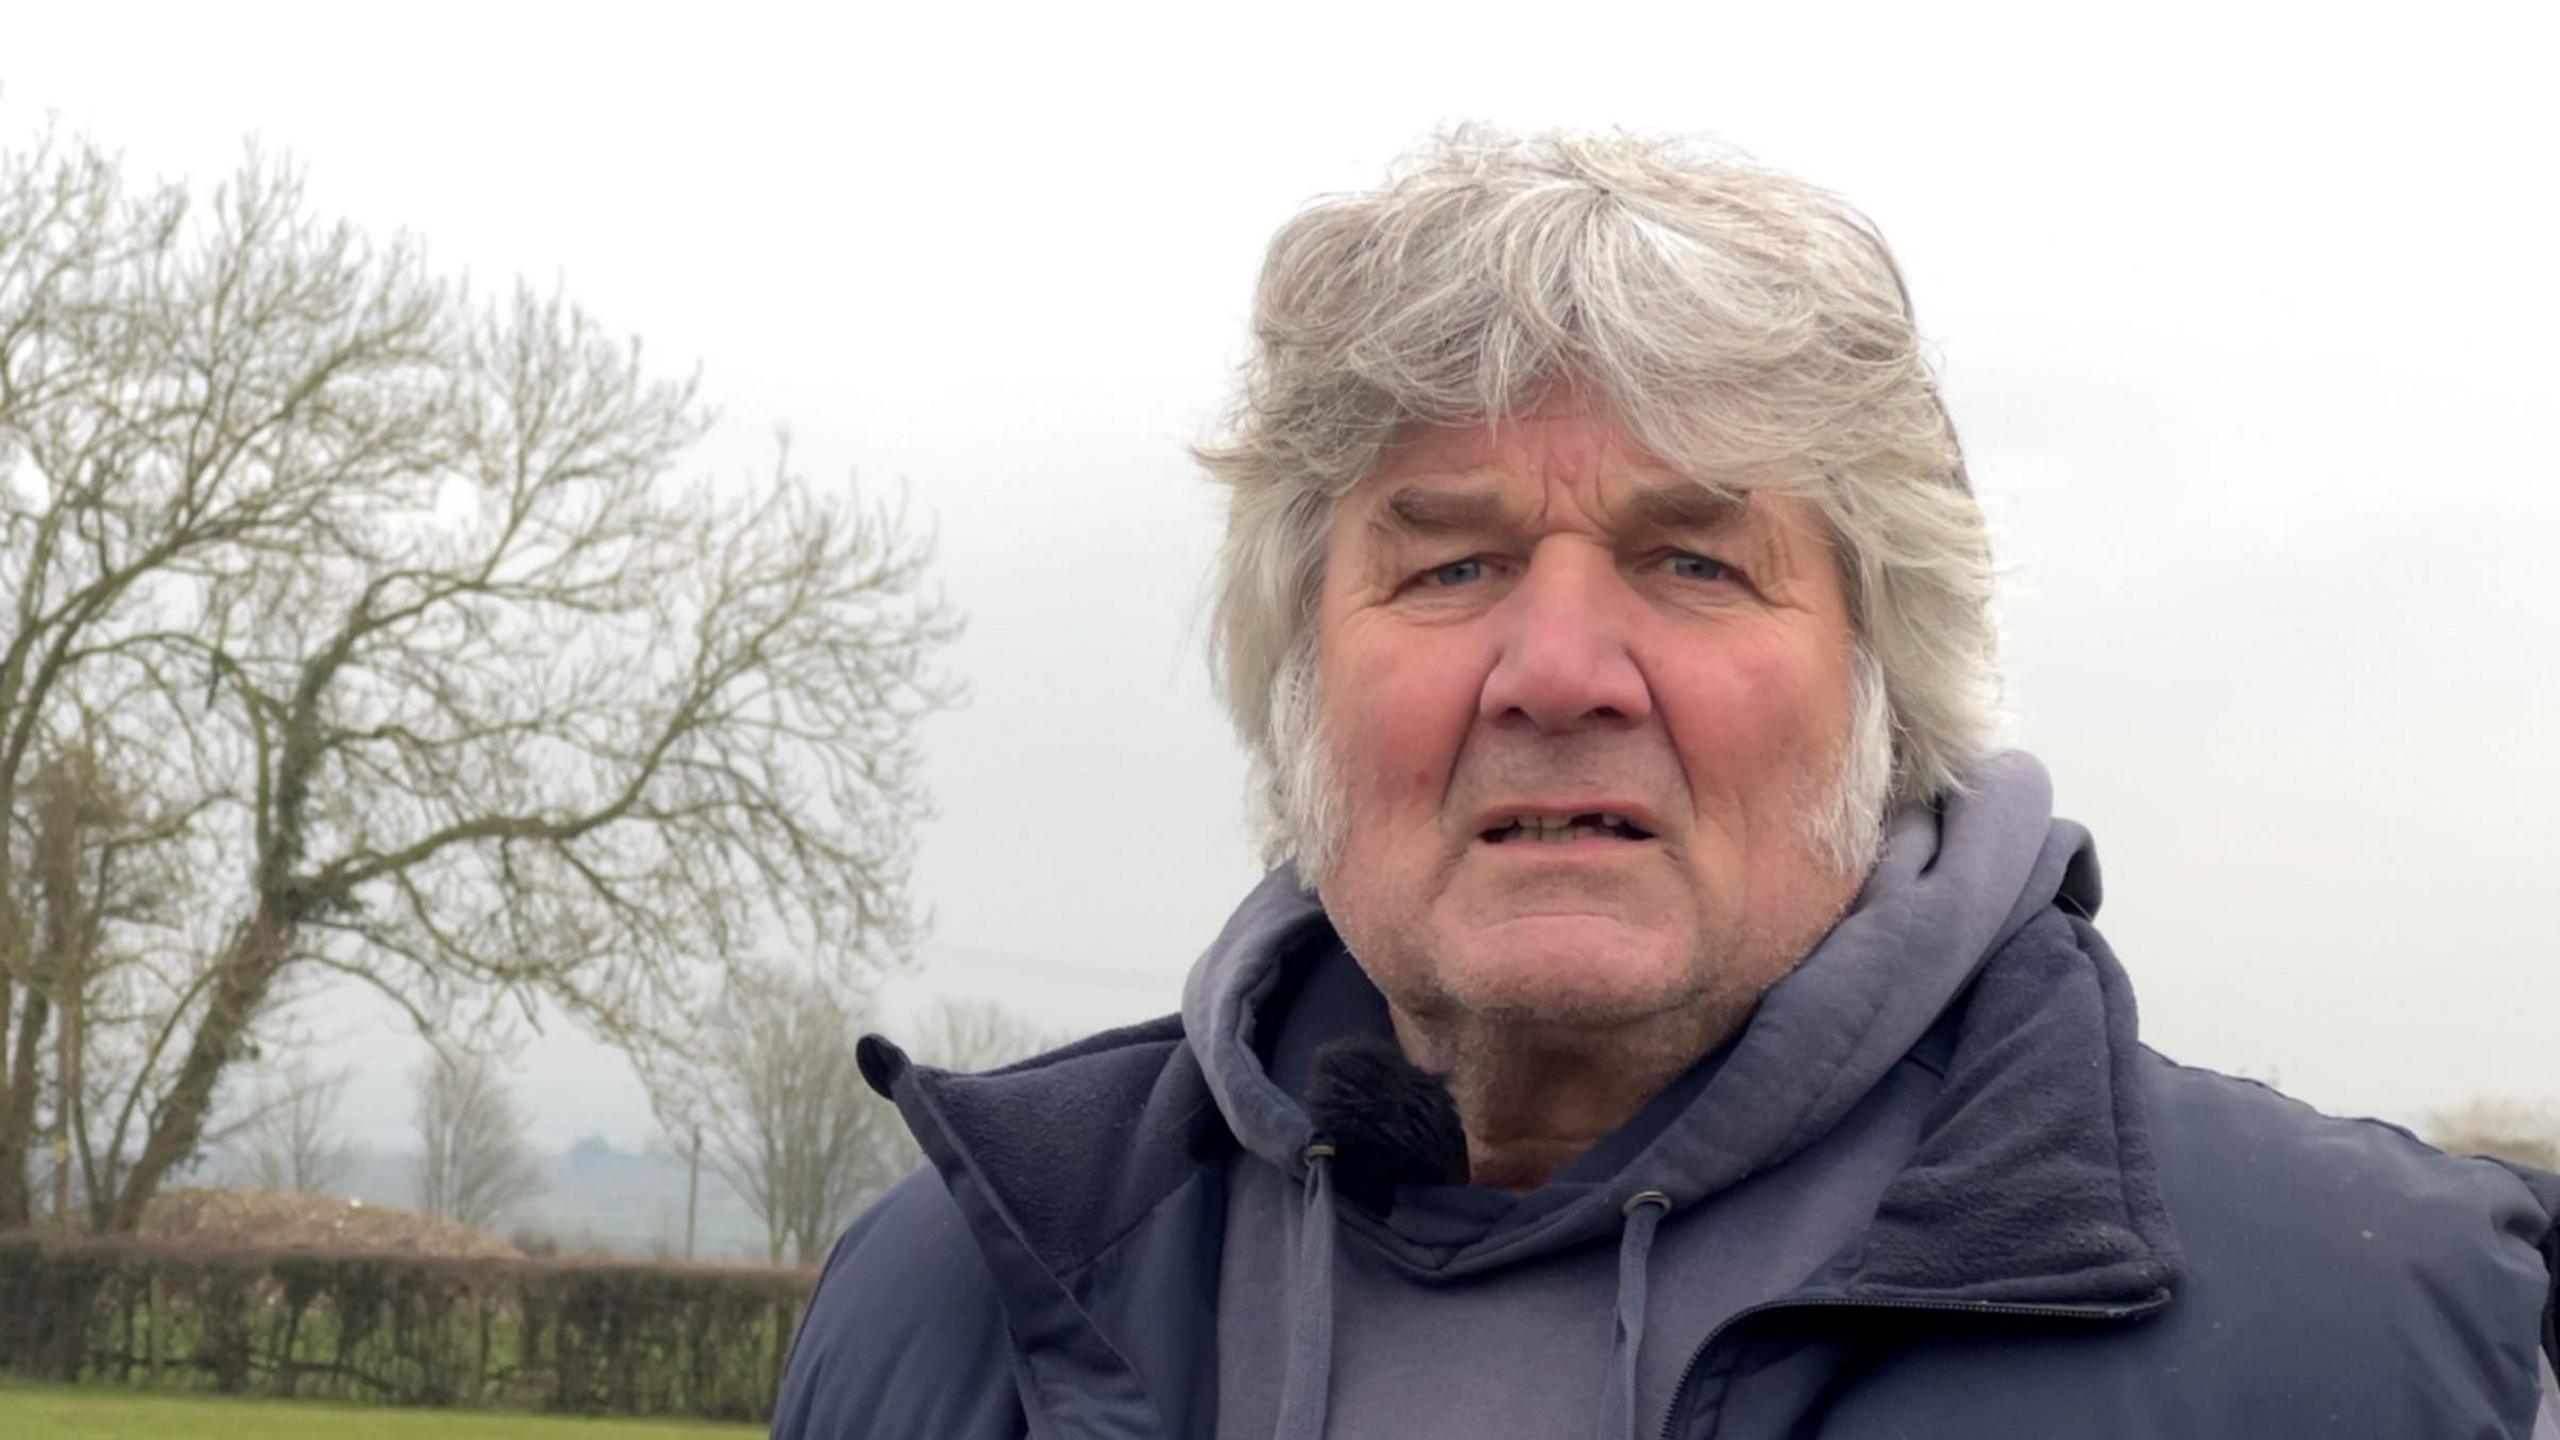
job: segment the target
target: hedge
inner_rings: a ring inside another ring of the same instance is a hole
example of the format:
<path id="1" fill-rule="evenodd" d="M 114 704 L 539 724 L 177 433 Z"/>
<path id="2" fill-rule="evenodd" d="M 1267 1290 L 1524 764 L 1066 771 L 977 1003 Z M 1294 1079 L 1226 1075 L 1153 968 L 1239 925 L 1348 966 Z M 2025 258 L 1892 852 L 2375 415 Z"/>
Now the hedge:
<path id="1" fill-rule="evenodd" d="M 811 1271 L 566 1260 L 491 1260 L 293 1249 L 212 1249 L 122 1238 L 60 1238 L 0 1235 L 0 1371 L 27 1379 L 420 1405 L 503 1406 L 577 1412 L 766 1421 L 794 1329 L 814 1278 Z"/>

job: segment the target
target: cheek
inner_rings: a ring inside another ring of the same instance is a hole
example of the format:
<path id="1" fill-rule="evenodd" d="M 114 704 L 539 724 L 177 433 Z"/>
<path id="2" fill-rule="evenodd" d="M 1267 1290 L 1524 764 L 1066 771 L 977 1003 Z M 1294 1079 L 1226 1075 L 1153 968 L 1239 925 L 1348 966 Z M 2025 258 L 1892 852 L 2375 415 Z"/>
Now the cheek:
<path id="1" fill-rule="evenodd" d="M 1657 689 L 1667 726 L 1693 778 L 1715 789 L 1730 789 L 1798 773 L 1835 756 L 1846 725 L 1848 676 L 1845 664 L 1823 661 L 1818 650 L 1774 640 L 1724 650 L 1716 665 L 1672 673 Z"/>
<path id="2" fill-rule="evenodd" d="M 1421 812 L 1437 817 L 1449 776 L 1475 716 L 1482 672 L 1448 644 L 1365 645 L 1345 636 L 1327 648 L 1320 659 L 1328 736 L 1336 755 L 1353 759 L 1343 772 L 1353 815 L 1401 816 Z"/>

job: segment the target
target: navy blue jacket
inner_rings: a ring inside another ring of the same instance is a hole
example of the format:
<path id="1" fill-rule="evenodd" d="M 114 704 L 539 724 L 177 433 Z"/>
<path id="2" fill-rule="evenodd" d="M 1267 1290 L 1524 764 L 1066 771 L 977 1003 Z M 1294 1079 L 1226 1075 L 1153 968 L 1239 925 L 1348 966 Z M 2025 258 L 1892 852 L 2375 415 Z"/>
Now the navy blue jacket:
<path id="1" fill-rule="evenodd" d="M 2549 1334 L 2547 1252 L 2560 1188 L 2547 1175 L 2443 1156 L 2393 1126 L 2328 1118 L 2263 1086 L 2177 1065 L 2138 1044 L 2126 978 L 2090 924 L 2053 908 L 2016 932 L 1884 1082 L 1934 1094 L 1920 1142 L 1862 1234 L 1788 1297 L 1737 1316 L 1695 1349 L 1665 1435 L 1733 1440 L 2000 1440 L 2049 1437 L 2534 1437 Z M 917 1067 L 884 1041 L 864 1042 L 865 1075 L 897 1103 L 931 1161 L 850 1228 L 829 1261 L 795 1346 L 773 1431 L 778 1440 L 855 1436 L 1091 1440 L 1210 1436 L 1217 1397 L 1216 1318 L 1229 1136 L 1178 1021 L 1169 1017 L 980 1077 Z"/>

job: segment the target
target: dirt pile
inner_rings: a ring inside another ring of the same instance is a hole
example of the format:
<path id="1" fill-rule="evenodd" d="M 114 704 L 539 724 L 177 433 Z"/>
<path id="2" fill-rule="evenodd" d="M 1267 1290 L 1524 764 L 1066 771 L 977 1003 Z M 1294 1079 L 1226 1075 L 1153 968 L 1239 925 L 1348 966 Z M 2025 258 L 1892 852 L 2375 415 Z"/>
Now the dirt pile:
<path id="1" fill-rule="evenodd" d="M 523 1258 L 517 1247 L 449 1220 L 339 1197 L 240 1189 L 181 1189 L 164 1192 L 148 1205 L 139 1232 L 144 1238 L 213 1247 L 310 1248 L 486 1258 Z"/>

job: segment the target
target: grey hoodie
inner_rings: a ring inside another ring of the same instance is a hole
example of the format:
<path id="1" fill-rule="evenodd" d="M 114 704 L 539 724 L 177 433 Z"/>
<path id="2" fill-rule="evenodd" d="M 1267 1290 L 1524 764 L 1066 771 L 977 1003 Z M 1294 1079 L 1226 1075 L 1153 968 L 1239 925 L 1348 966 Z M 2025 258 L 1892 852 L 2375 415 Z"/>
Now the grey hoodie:
<path id="1" fill-rule="evenodd" d="M 1552 1435 L 1654 1433 L 1699 1342 L 1735 1313 L 1793 1290 L 1871 1221 L 1879 1194 L 1908 1160 L 1938 1085 L 1922 1040 L 1988 954 L 2056 899 L 2084 916 L 2098 903 L 2095 857 L 2081 827 L 2052 818 L 2050 780 L 2032 757 L 2009 753 L 1986 763 L 1963 794 L 1895 817 L 1878 867 L 1832 932 L 1765 997 L 1739 1035 L 1545 1187 L 1522 1196 L 1468 1187 L 1402 1186 L 1385 1217 L 1332 1200 L 1304 1156 L 1315 1129 L 1298 1097 L 1316 1047 L 1345 1032 L 1385 1027 L 1385 1005 L 1334 936 L 1314 898 L 1283 871 L 1260 889 L 1189 977 L 1182 1018 L 1211 1093 L 1242 1148 L 1231 1160 L 1218 1312 L 1218 1434 L 1223 1437 Z"/>

